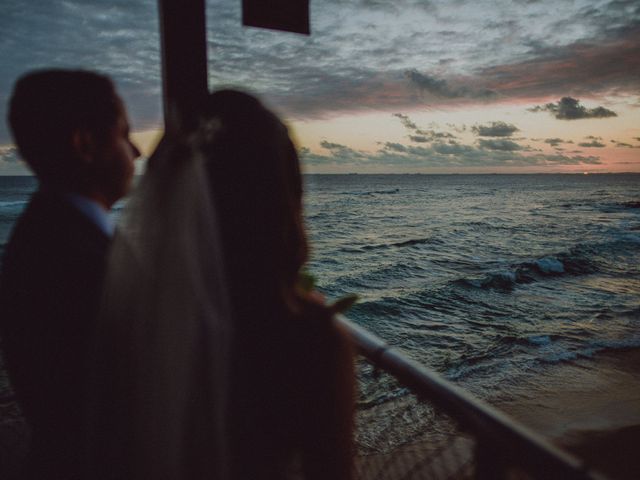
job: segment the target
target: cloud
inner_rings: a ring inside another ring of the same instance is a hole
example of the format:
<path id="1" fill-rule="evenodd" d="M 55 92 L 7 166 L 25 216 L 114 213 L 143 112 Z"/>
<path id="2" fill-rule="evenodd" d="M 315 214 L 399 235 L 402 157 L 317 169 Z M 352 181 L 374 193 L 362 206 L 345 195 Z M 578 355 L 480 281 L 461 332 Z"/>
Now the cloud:
<path id="1" fill-rule="evenodd" d="M 596 118 L 600 118 L 617 117 L 616 113 L 601 106 L 595 108 L 589 109 L 580 104 L 578 99 L 570 97 L 563 97 L 556 103 L 548 103 L 544 105 L 538 105 L 527 110 L 534 112 L 549 111 L 556 119 L 563 120 L 570 120 Z"/>
<path id="2" fill-rule="evenodd" d="M 405 71 L 405 75 L 409 80 L 413 84 L 421 90 L 440 96 L 448 98 L 456 98 L 462 95 L 458 92 L 450 88 L 444 80 L 435 78 L 428 75 L 419 73 L 416 69 Z"/>
<path id="3" fill-rule="evenodd" d="M 591 141 L 587 142 L 583 142 L 577 144 L 581 147 L 594 148 L 602 148 L 606 146 L 603 142 L 602 144 L 602 138 L 600 137 L 590 136 L 585 137 Z"/>
<path id="4" fill-rule="evenodd" d="M 463 85 L 459 86 L 455 86 L 445 80 L 426 74 L 420 73 L 415 69 L 405 70 L 405 75 L 412 85 L 418 88 L 421 92 L 430 94 L 439 97 L 450 99 L 463 98 L 486 99 L 495 96 L 495 92 L 488 89 L 476 89 Z"/>
<path id="5" fill-rule="evenodd" d="M 545 140 L 544 138 L 544 143 L 548 144 L 554 147 L 556 147 L 561 144 L 566 144 L 564 143 L 570 144 L 574 143 L 573 141 L 569 140 L 565 140 L 558 138 L 546 138 Z"/>
<path id="6" fill-rule="evenodd" d="M 416 124 L 406 115 L 399 113 L 394 113 L 392 115 L 400 119 L 403 125 L 408 129 L 413 130 L 417 130 L 418 128 Z"/>
<path id="7" fill-rule="evenodd" d="M 319 143 L 321 147 L 329 150 L 338 150 L 347 149 L 349 148 L 344 145 L 335 143 L 326 141 L 327 140 L 323 140 Z"/>
<path id="8" fill-rule="evenodd" d="M 628 143 L 623 142 L 616 140 L 611 140 L 611 143 L 613 143 L 615 147 L 622 148 L 640 148 L 640 146 L 635 146 Z"/>
<path id="9" fill-rule="evenodd" d="M 595 136 L 591 135 L 589 135 L 585 137 L 588 142 L 584 142 L 578 143 L 578 146 L 582 147 L 593 148 L 603 148 L 606 146 L 603 142 L 603 141 L 602 137 Z"/>
<path id="10" fill-rule="evenodd" d="M 472 154 L 475 149 L 474 147 L 457 143 L 449 143 L 437 142 L 431 146 L 431 151 L 441 155 L 445 155 L 450 157 L 455 156 L 462 158 L 466 155 Z M 429 152 L 429 150 L 411 150 L 410 152 L 414 153 L 418 153 Z"/>
<path id="11" fill-rule="evenodd" d="M 520 130 L 514 125 L 505 123 L 506 122 L 498 121 L 496 122 L 492 122 L 488 125 L 484 125 L 472 126 L 471 129 L 476 135 L 486 137 L 507 137 L 512 136 L 515 132 Z"/>
<path id="12" fill-rule="evenodd" d="M 449 139 L 453 140 L 457 138 L 456 136 L 448 132 L 437 131 L 433 130 L 418 130 L 419 135 L 409 135 L 409 138 L 413 141 L 420 143 L 430 142 Z"/>
<path id="13" fill-rule="evenodd" d="M 436 141 L 450 139 L 452 140 L 458 138 L 450 132 L 438 131 L 434 129 L 425 129 L 419 128 L 415 122 L 414 122 L 406 115 L 398 113 L 394 113 L 393 116 L 399 118 L 404 127 L 416 134 L 407 135 L 411 141 L 418 143 L 428 143 Z M 433 122 L 430 126 L 438 127 L 438 125 Z"/>
<path id="14" fill-rule="evenodd" d="M 571 92 L 572 96 L 615 94 L 625 96 L 640 94 L 640 84 L 637 80 L 640 76 L 640 42 L 636 41 L 640 34 L 640 5 L 636 2 L 635 13 L 625 11 L 630 5 L 621 8 L 615 20 L 606 17 L 595 19 L 577 10 L 574 18 L 564 23 L 548 24 L 547 29 L 540 30 L 549 32 L 549 38 L 529 41 L 528 46 L 519 59 L 495 63 L 491 66 L 477 69 L 477 77 L 483 79 L 483 84 L 495 91 L 502 97 L 517 98 L 532 98 L 554 95 L 561 91 Z M 585 22 L 588 26 L 579 38 L 572 42 L 558 42 L 560 32 L 579 31 L 581 23 L 586 28 Z M 600 9 L 601 14 L 612 10 L 615 1 Z"/>
<path id="15" fill-rule="evenodd" d="M 502 2 L 498 17 L 493 9 L 471 1 L 455 1 L 455 10 L 432 2 L 400 0 L 384 7 L 377 1 L 348 2 L 333 0 L 316 3 L 313 10 L 313 36 L 306 37 L 241 27 L 241 2 L 207 0 L 210 87 L 232 86 L 256 92 L 273 108 L 289 119 L 329 118 L 342 113 L 409 110 L 428 103 L 438 108 L 453 104 L 539 98 L 560 98 L 559 92 L 577 98 L 594 98 L 599 95 L 639 95 L 640 77 L 640 7 L 637 1 L 605 1 L 599 8 L 584 8 L 580 2 Z M 0 118 L 5 118 L 7 98 L 15 79 L 26 70 L 45 67 L 80 67 L 99 70 L 113 76 L 128 106 L 133 129 L 161 126 L 162 114 L 159 32 L 156 1 L 49 0 L 4 0 L 0 24 Z M 0 121 L 0 144 L 9 140 L 4 123 Z"/>
<path id="16" fill-rule="evenodd" d="M 342 157 L 348 157 L 352 159 L 366 159 L 367 157 L 365 153 L 355 150 L 347 146 L 323 140 L 319 143 L 321 147 L 332 152 L 332 154 Z"/>
<path id="17" fill-rule="evenodd" d="M 451 129 L 457 132 L 458 133 L 464 133 L 467 129 L 466 124 L 458 125 L 450 123 L 446 123 L 446 126 Z"/>
<path id="18" fill-rule="evenodd" d="M 502 139 L 479 139 L 478 142 L 481 148 L 492 150 L 505 151 L 518 151 L 526 149 L 517 143 L 510 140 Z"/>
<path id="19" fill-rule="evenodd" d="M 374 152 L 355 151 L 346 146 L 325 141 L 324 145 L 329 147 L 326 155 L 312 153 L 309 149 L 302 149 L 301 156 L 305 164 L 317 166 L 346 165 L 356 167 L 386 167 L 393 169 L 402 167 L 421 168 L 435 167 L 456 169 L 460 168 L 497 167 L 554 167 L 568 165 L 597 165 L 602 163 L 599 157 L 595 156 L 556 154 L 546 154 L 538 152 L 532 152 L 526 147 L 519 146 L 510 140 L 481 139 L 478 141 L 495 142 L 490 144 L 494 149 L 477 146 L 461 144 L 453 141 L 445 142 L 436 142 L 428 146 L 407 145 L 395 142 L 383 142 L 379 150 Z"/>
<path id="20" fill-rule="evenodd" d="M 348 164 L 361 165 L 369 159 L 369 154 L 351 148 L 345 145 L 327 141 L 328 140 L 322 140 L 319 145 L 325 150 L 329 151 L 329 155 L 322 155 L 313 153 L 307 148 L 302 148 L 300 151 L 300 156 L 305 159 L 306 162 L 312 164 L 321 163 L 325 163 L 327 159 L 331 159 L 331 162 L 335 164 Z"/>
<path id="21" fill-rule="evenodd" d="M 157 7 L 153 0 L 140 0 L 133 2 L 118 0 L 103 2 L 95 0 L 67 0 L 63 2 L 52 2 L 45 0 L 31 0 L 27 3 L 16 0 L 3 0 L 0 21 L 0 29 L 3 33 L 0 43 L 0 56 L 3 60 L 0 66 L 0 117 L 5 118 L 8 97 L 17 78 L 27 71 L 44 68 L 81 68 L 99 71 L 112 77 L 127 105 L 133 129 L 141 129 L 160 125 L 162 101 L 160 91 L 160 51 Z M 0 122 L 0 144 L 10 140 L 4 122 Z"/>
<path id="22" fill-rule="evenodd" d="M 406 152 L 408 151 L 407 147 L 399 143 L 393 142 L 385 142 L 384 145 L 384 149 L 385 149 L 397 152 Z"/>

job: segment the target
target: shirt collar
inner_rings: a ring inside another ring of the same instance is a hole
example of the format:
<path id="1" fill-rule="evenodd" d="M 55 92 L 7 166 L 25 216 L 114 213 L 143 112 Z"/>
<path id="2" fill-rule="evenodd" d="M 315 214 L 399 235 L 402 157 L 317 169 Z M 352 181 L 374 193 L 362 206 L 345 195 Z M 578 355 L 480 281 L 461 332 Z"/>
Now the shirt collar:
<path id="1" fill-rule="evenodd" d="M 90 220 L 102 231 L 109 237 L 113 236 L 115 229 L 114 221 L 110 218 L 109 213 L 104 207 L 97 202 L 82 195 L 75 193 L 66 193 L 65 196 L 70 203 Z"/>

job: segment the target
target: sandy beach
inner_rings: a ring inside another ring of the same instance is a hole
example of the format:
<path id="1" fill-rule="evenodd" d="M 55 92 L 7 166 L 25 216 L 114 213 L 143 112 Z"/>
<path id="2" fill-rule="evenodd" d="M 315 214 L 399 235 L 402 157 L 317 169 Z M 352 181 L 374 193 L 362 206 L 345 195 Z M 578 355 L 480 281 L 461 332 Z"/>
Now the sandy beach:
<path id="1" fill-rule="evenodd" d="M 600 353 L 591 358 L 584 358 L 550 366 L 534 375 L 521 379 L 505 393 L 489 401 L 497 408 L 565 450 L 584 460 L 587 466 L 614 480 L 640 479 L 640 456 L 637 451 L 640 444 L 640 349 Z M 408 412 L 416 413 L 415 424 L 427 429 L 412 442 L 392 452 L 365 455 L 358 458 L 357 465 L 361 478 L 378 478 L 380 474 L 400 477 L 410 471 L 428 472 L 438 478 L 445 478 L 450 474 L 466 478 L 464 473 L 473 463 L 473 442 L 455 430 L 437 428 L 427 410 L 416 415 L 417 404 L 399 406 L 396 401 L 395 406 L 401 414 L 391 414 L 380 407 L 370 414 L 379 417 L 388 418 L 387 424 L 379 434 L 382 441 L 395 439 L 392 425 L 405 432 L 411 429 L 412 422 L 406 425 Z"/>
<path id="2" fill-rule="evenodd" d="M 554 443 L 585 460 L 586 464 L 614 479 L 640 479 L 640 456 L 638 452 L 640 445 L 640 349 L 611 352 L 602 352 L 591 358 L 580 359 L 547 369 L 512 391 L 512 397 L 495 405 L 525 425 L 548 438 Z"/>

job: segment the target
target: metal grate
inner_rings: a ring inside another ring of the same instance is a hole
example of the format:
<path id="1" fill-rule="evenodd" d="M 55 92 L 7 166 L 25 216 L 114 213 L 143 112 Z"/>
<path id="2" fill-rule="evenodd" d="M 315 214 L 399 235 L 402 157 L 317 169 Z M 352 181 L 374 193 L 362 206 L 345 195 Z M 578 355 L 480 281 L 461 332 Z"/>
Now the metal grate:
<path id="1" fill-rule="evenodd" d="M 427 402 L 421 401 L 407 389 L 401 386 L 396 379 L 386 372 L 378 371 L 364 359 L 360 359 L 357 366 L 359 391 L 356 421 L 356 439 L 357 455 L 355 463 L 356 478 L 364 480 L 391 479 L 468 479 L 474 476 L 474 458 L 475 442 L 472 436 L 462 430 L 454 419 L 439 411 Z"/>
<path id="2" fill-rule="evenodd" d="M 362 357 L 358 361 L 358 410 L 356 420 L 356 478 L 365 480 L 382 479 L 420 479 L 439 480 L 443 479 L 516 480 L 605 480 L 601 474 L 589 470 L 580 460 L 557 448 L 511 419 L 388 346 L 380 339 L 343 317 L 338 317 L 338 321 L 348 333 Z"/>

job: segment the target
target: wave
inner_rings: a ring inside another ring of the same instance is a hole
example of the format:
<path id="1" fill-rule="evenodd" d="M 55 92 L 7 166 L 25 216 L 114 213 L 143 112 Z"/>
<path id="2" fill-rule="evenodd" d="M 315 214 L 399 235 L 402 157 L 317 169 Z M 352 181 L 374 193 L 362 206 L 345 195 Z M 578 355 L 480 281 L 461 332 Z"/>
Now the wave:
<path id="1" fill-rule="evenodd" d="M 543 355 L 539 358 L 539 362 L 545 364 L 555 364 L 575 360 L 579 358 L 591 358 L 599 353 L 613 352 L 640 348 L 640 337 L 628 337 L 630 338 L 615 340 L 596 340 L 576 348 L 571 349 L 559 344 L 550 344 L 543 347 Z"/>
<path id="2" fill-rule="evenodd" d="M 613 272 L 619 263 L 619 256 L 621 252 L 631 254 L 636 251 L 640 245 L 640 235 L 628 232 L 622 232 L 608 242 L 576 245 L 566 252 L 546 256 L 533 260 L 511 265 L 508 269 L 489 273 L 485 277 L 472 279 L 459 279 L 452 282 L 456 285 L 472 288 L 491 289 L 508 292 L 513 290 L 517 285 L 531 283 L 546 278 L 567 275 L 582 275 L 600 272 Z"/>
<path id="3" fill-rule="evenodd" d="M 366 245 L 360 248 L 366 250 L 370 250 L 384 248 L 391 248 L 395 247 L 397 248 L 425 244 L 434 242 L 434 239 L 430 237 L 424 238 L 411 239 L 403 241 L 383 244 Z"/>
<path id="4" fill-rule="evenodd" d="M 575 250 L 571 252 L 554 256 L 546 256 L 530 262 L 524 262 L 514 265 L 508 270 L 490 273 L 483 278 L 477 279 L 455 279 L 454 284 L 466 287 L 507 291 L 512 291 L 517 285 L 531 283 L 546 277 L 555 277 L 563 275 L 579 275 L 597 272 L 597 268 L 590 259 Z"/>
<path id="5" fill-rule="evenodd" d="M 394 188 L 396 189 L 379 190 L 359 192 L 345 192 L 345 194 L 350 195 L 363 195 L 367 196 L 372 195 L 389 195 L 401 193 L 399 188 Z"/>
<path id="6" fill-rule="evenodd" d="M 441 241 L 432 237 L 428 237 L 422 238 L 411 239 L 395 242 L 376 244 L 370 244 L 361 246 L 347 247 L 343 247 L 341 250 L 345 252 L 352 253 L 374 250 L 392 248 L 397 248 L 408 247 L 425 244 L 441 243 Z"/>
<path id="7" fill-rule="evenodd" d="M 487 352 L 463 358 L 459 364 L 448 368 L 445 373 L 446 377 L 451 380 L 458 381 L 475 376 L 496 376 L 505 367 L 510 370 L 514 368 L 521 371 L 527 370 L 536 366 L 555 365 L 582 359 L 589 359 L 603 353 L 613 353 L 628 350 L 640 349 L 640 336 L 632 336 L 622 339 L 604 339 L 588 341 L 580 345 L 573 343 L 567 343 L 568 339 L 560 335 L 543 334 L 524 337 L 506 337 L 501 340 L 502 344 L 506 346 L 510 345 L 518 350 L 526 349 L 523 354 L 514 356 L 513 351 L 509 350 L 502 352 Z"/>
<path id="8" fill-rule="evenodd" d="M 640 200 L 636 200 L 612 202 L 611 201 L 599 203 L 593 200 L 582 200 L 584 201 L 579 201 L 557 204 L 558 207 L 566 210 L 577 209 L 596 209 L 606 213 L 617 212 L 626 209 L 640 209 Z"/>
<path id="9" fill-rule="evenodd" d="M 567 203 L 563 203 L 558 205 L 559 208 L 567 209 L 584 208 L 593 208 L 594 206 L 594 202 L 586 201 L 575 201 L 577 202 Z"/>

